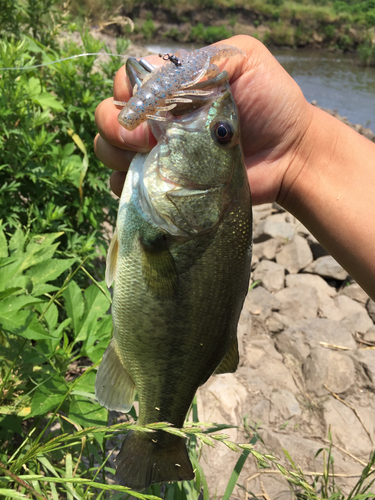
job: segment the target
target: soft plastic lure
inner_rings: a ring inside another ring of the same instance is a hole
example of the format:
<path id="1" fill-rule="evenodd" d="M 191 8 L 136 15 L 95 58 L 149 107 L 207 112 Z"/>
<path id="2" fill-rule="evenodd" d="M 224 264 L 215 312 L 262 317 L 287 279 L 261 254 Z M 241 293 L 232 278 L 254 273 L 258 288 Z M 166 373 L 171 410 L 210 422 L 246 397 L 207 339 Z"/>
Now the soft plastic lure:
<path id="1" fill-rule="evenodd" d="M 169 61 L 164 65 L 148 74 L 144 78 L 140 85 L 134 85 L 133 96 L 128 102 L 114 102 L 118 105 L 124 106 L 118 117 L 119 122 L 128 130 L 133 130 L 148 119 L 152 119 L 162 121 L 166 120 L 164 113 L 176 107 L 178 103 L 189 103 L 193 101 L 190 97 L 209 95 L 212 91 L 191 88 L 203 78 L 213 78 L 219 74 L 219 68 L 213 63 L 220 59 L 240 55 L 245 56 L 244 52 L 236 47 L 225 45 L 207 47 L 189 52 L 182 50 L 175 53 L 175 57 L 179 62 L 178 66 L 169 56 Z"/>

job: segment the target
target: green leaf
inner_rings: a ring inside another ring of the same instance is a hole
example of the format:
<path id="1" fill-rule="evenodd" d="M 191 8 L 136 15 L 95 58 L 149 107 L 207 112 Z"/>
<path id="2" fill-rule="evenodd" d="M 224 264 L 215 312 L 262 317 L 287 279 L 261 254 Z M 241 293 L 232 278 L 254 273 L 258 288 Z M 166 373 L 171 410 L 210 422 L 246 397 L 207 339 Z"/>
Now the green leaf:
<path id="1" fill-rule="evenodd" d="M 9 250 L 10 254 L 14 254 L 14 256 L 20 256 L 23 252 L 26 238 L 22 230 L 18 227 L 12 236 L 9 242 Z"/>
<path id="2" fill-rule="evenodd" d="M 0 258 L 7 257 L 8 257 L 7 241 L 3 230 L 1 228 L 0 233 Z"/>
<path id="3" fill-rule="evenodd" d="M 5 290 L 0 292 L 0 300 L 1 300 L 9 296 L 22 289 L 22 288 L 18 286 L 19 287 L 15 287 L 9 288 Z"/>
<path id="4" fill-rule="evenodd" d="M 102 357 L 109 343 L 113 330 L 112 319 L 111 315 L 108 314 L 99 321 L 94 324 L 82 346 L 81 351 L 82 355 L 88 356 L 93 363 L 98 362 Z"/>
<path id="5" fill-rule="evenodd" d="M 76 342 L 86 340 L 88 336 L 97 330 L 98 325 L 97 323 L 99 318 L 103 316 L 108 312 L 109 306 L 109 302 L 100 289 L 96 285 L 92 285 L 86 289 L 84 295 L 85 295 L 86 303 L 84 318 L 81 324 L 79 332 L 75 340 Z M 101 285 L 105 286 L 103 281 Z"/>
<path id="6" fill-rule="evenodd" d="M 10 288 L 6 285 L 14 285 L 14 278 L 20 270 L 22 264 L 22 260 L 20 259 L 14 262 L 12 258 L 8 258 L 11 263 L 0 268 L 0 290 L 5 290 L 3 289 Z"/>
<path id="7" fill-rule="evenodd" d="M 37 264 L 27 271 L 26 275 L 32 279 L 33 283 L 37 285 L 43 283 L 54 280 L 58 277 L 65 271 L 69 268 L 77 261 L 74 257 L 70 259 L 51 259 L 46 262 L 44 261 Z"/>
<path id="8" fill-rule="evenodd" d="M 38 415 L 43 415 L 55 409 L 64 399 L 68 389 L 64 380 L 57 375 L 47 380 L 41 385 L 37 389 L 32 400 L 31 411 L 28 417 L 32 417 Z"/>
<path id="9" fill-rule="evenodd" d="M 39 283 L 39 284 L 34 285 L 32 289 L 32 295 L 36 297 L 40 295 L 49 294 L 58 290 L 59 288 L 53 285 L 43 283 Z"/>
<path id="10" fill-rule="evenodd" d="M 9 297 L 5 299 L 0 302 L 0 315 L 4 314 L 6 315 L 11 312 L 16 313 L 21 309 L 28 305 L 38 303 L 41 301 L 38 299 L 29 295 L 22 295 L 17 297 Z"/>
<path id="11" fill-rule="evenodd" d="M 108 414 L 107 410 L 98 403 L 92 401 L 87 398 L 77 395 L 73 395 L 71 401 L 69 412 L 69 418 L 74 422 L 80 425 L 84 428 L 90 427 L 95 425 L 102 426 L 107 425 L 108 418 Z"/>
<path id="12" fill-rule="evenodd" d="M 32 340 L 47 340 L 52 338 L 45 330 L 41 324 L 39 323 L 35 313 L 31 311 L 22 310 L 16 314 L 12 311 L 8 313 L 0 313 L 0 324 L 3 330 L 11 334 Z"/>
<path id="13" fill-rule="evenodd" d="M 70 281 L 70 282 L 67 288 L 63 293 L 63 296 L 65 300 L 65 306 L 67 315 L 71 318 L 75 336 L 77 336 L 79 331 L 80 326 L 82 317 L 84 312 L 84 300 L 81 291 L 79 287 L 74 281 Z"/>
<path id="14" fill-rule="evenodd" d="M 65 109 L 63 105 L 60 101 L 57 100 L 57 98 L 48 92 L 44 92 L 39 94 L 34 97 L 33 96 L 33 101 L 41 106 L 43 110 L 46 110 L 50 108 L 56 111 L 65 111 Z"/>
<path id="15" fill-rule="evenodd" d="M 0 488 L 0 495 L 4 495 L 4 497 L 14 499 L 25 499 L 29 498 L 27 495 L 23 494 L 17 492 L 12 489 Z"/>

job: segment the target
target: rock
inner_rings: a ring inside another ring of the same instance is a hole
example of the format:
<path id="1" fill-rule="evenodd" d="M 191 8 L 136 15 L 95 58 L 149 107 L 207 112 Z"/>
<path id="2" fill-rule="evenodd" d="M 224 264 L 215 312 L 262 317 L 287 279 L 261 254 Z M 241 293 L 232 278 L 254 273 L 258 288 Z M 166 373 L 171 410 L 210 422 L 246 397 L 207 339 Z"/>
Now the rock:
<path id="1" fill-rule="evenodd" d="M 368 312 L 369 315 L 374 322 L 375 324 L 375 302 L 371 299 L 369 298 L 366 304 L 366 308 Z"/>
<path id="2" fill-rule="evenodd" d="M 365 310 L 358 313 L 347 316 L 341 321 L 351 332 L 353 334 L 357 332 L 362 334 L 367 332 L 372 326 L 374 326 L 372 321 Z"/>
<path id="3" fill-rule="evenodd" d="M 259 222 L 266 218 L 274 213 L 273 203 L 266 203 L 268 204 L 257 205 L 253 206 L 253 214 L 254 226 L 258 226 Z"/>
<path id="4" fill-rule="evenodd" d="M 289 353 L 302 362 L 309 355 L 312 348 L 321 346 L 320 342 L 346 347 L 351 350 L 357 350 L 357 345 L 352 335 L 345 325 L 340 322 L 322 318 L 318 318 L 307 320 L 300 320 L 294 325 L 275 337 L 277 349 L 282 353 Z"/>
<path id="5" fill-rule="evenodd" d="M 270 292 L 275 292 L 281 290 L 284 286 L 285 268 L 279 264 L 268 260 L 262 260 L 259 264 L 256 269 L 253 273 L 253 280 L 256 281 L 260 280 L 263 287 Z"/>
<path id="6" fill-rule="evenodd" d="M 342 268 L 332 256 L 328 255 L 319 258 L 310 264 L 304 271 L 322 276 L 328 278 L 332 278 L 340 280 L 345 280 L 347 276 L 347 272 Z"/>
<path id="7" fill-rule="evenodd" d="M 369 450 L 371 449 L 372 445 L 369 438 L 355 414 L 352 410 L 339 401 L 332 397 L 324 404 L 324 416 L 327 427 L 331 426 L 332 441 L 342 447 L 362 460 L 368 460 Z"/>
<path id="8" fill-rule="evenodd" d="M 365 305 L 369 298 L 365 291 L 356 283 L 353 283 L 352 285 L 346 286 L 341 290 L 340 289 L 339 295 L 344 295 L 364 305 Z"/>
<path id="9" fill-rule="evenodd" d="M 287 328 L 289 328 L 294 322 L 293 318 L 284 315 L 277 312 L 273 312 L 269 318 L 268 317 L 265 323 L 270 333 L 277 333 L 281 332 Z"/>
<path id="10" fill-rule="evenodd" d="M 298 402 L 294 395 L 289 391 L 285 389 L 275 389 L 271 394 L 271 403 L 270 422 L 277 423 L 282 423 L 287 421 L 293 417 L 301 415 L 301 410 L 299 406 Z"/>
<path id="11" fill-rule="evenodd" d="M 329 286 L 327 282 L 321 277 L 313 274 L 304 273 L 302 274 L 291 274 L 287 275 L 285 280 L 287 287 L 294 287 L 303 285 L 312 287 L 316 289 L 319 297 L 321 296 L 325 299 L 327 295 L 330 297 L 336 296 L 336 291 L 333 287 Z"/>
<path id="12" fill-rule="evenodd" d="M 198 404 L 200 421 L 207 422 L 211 422 L 226 423 L 232 425 L 237 425 L 242 418 L 242 413 L 248 394 L 244 386 L 234 374 L 222 374 L 211 378 L 198 391 Z M 216 490 L 218 497 L 221 497 L 224 493 L 232 471 L 238 458 L 237 454 L 232 452 L 228 453 L 226 446 L 217 445 L 215 448 L 205 447 L 201 463 L 208 481 L 210 485 L 215 485 L 213 490 Z M 234 428 L 224 430 L 232 442 L 238 442 L 241 438 L 238 429 Z"/>
<path id="13" fill-rule="evenodd" d="M 375 384 L 375 350 L 360 349 L 353 353 L 353 354 L 357 360 L 358 359 L 361 363 L 365 365 L 365 369 L 366 373 L 372 382 Z"/>
<path id="14" fill-rule="evenodd" d="M 281 389 L 283 388 L 288 390 L 293 393 L 297 393 L 298 390 L 292 376 L 289 371 L 285 366 L 282 361 L 272 358 L 268 358 L 266 356 L 262 358 L 262 362 L 258 364 L 256 370 L 249 367 L 240 367 L 236 373 L 242 380 L 266 394 L 269 392 L 270 388 L 277 387 Z"/>
<path id="15" fill-rule="evenodd" d="M 291 273 L 298 273 L 302 269 L 309 265 L 313 261 L 313 257 L 312 253 L 308 244 L 304 238 L 298 235 L 297 235 L 292 238 L 292 240 L 285 244 L 281 249 L 276 255 L 276 262 L 282 265 Z"/>
<path id="16" fill-rule="evenodd" d="M 375 345 L 375 326 L 372 326 L 365 334 L 363 337 L 363 341 L 364 340 L 367 342 L 374 343 L 374 347 Z M 374 361 L 375 363 L 375 358 Z"/>
<path id="17" fill-rule="evenodd" d="M 318 316 L 322 318 L 332 319 L 330 320 L 338 321 L 342 320 L 344 316 L 341 310 L 337 306 L 331 297 L 325 296 L 327 297 L 321 296 L 319 301 Z"/>
<path id="18" fill-rule="evenodd" d="M 361 304 L 354 300 L 344 295 L 337 295 L 333 300 L 337 307 L 342 311 L 343 315 L 343 317 L 346 317 L 354 314 L 366 312 L 364 307 Z"/>
<path id="19" fill-rule="evenodd" d="M 287 240 L 291 238 L 294 234 L 294 228 L 292 224 L 286 222 L 286 213 L 281 213 L 268 216 L 264 221 L 260 222 L 258 226 L 255 228 L 253 238 L 254 243 L 258 243 L 266 240 L 270 238 L 278 237 Z"/>
<path id="20" fill-rule="evenodd" d="M 271 315 L 271 311 L 279 309 L 280 304 L 276 297 L 269 292 L 262 286 L 258 286 L 250 290 L 247 295 L 245 300 L 244 307 L 250 312 L 255 315 L 259 315 L 260 318 L 264 320 Z"/>
<path id="21" fill-rule="evenodd" d="M 278 311 L 280 314 L 291 317 L 295 320 L 306 318 L 314 318 L 317 316 L 318 306 L 318 297 L 316 289 L 308 286 L 297 286 L 299 287 L 287 288 L 281 290 L 275 294 L 275 298 L 279 301 L 280 305 Z"/>
<path id="22" fill-rule="evenodd" d="M 323 256 L 329 255 L 329 254 L 325 249 L 318 241 L 314 236 L 310 234 L 307 238 L 307 241 L 313 254 L 314 261 Z"/>
<path id="23" fill-rule="evenodd" d="M 269 421 L 269 417 L 271 405 L 270 401 L 267 399 L 262 399 L 262 400 L 252 407 L 250 411 L 251 420 L 255 422 L 256 423 L 261 424 L 268 423 Z"/>
<path id="24" fill-rule="evenodd" d="M 273 238 L 260 243 L 253 243 L 253 259 L 256 258 L 259 260 L 265 259 L 270 260 L 275 260 L 277 250 L 281 247 L 283 240 L 277 238 Z"/>
<path id="25" fill-rule="evenodd" d="M 355 366 L 353 361 L 349 356 L 332 350 L 321 347 L 314 347 L 311 351 L 304 363 L 302 368 L 307 390 L 314 393 L 318 396 L 323 396 L 327 394 L 327 390 L 324 388 L 324 384 L 328 386 L 330 390 L 339 394 L 345 392 L 351 388 L 355 382 Z"/>

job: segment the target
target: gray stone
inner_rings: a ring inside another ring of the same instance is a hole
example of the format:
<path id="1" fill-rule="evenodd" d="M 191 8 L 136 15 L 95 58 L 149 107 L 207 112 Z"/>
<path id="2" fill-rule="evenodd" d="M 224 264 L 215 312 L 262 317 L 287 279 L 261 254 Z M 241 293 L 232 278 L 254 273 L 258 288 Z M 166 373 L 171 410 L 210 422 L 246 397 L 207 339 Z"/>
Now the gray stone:
<path id="1" fill-rule="evenodd" d="M 350 316 L 359 313 L 366 312 L 364 307 L 358 302 L 344 295 L 337 295 L 333 300 L 336 305 L 342 312 L 344 317 Z"/>
<path id="2" fill-rule="evenodd" d="M 369 298 L 365 291 L 356 283 L 353 283 L 352 285 L 346 286 L 341 290 L 340 289 L 339 295 L 344 295 L 364 305 L 365 305 Z"/>
<path id="3" fill-rule="evenodd" d="M 371 319 L 375 322 L 375 303 L 372 299 L 368 299 L 367 303 L 366 304 L 366 308 Z"/>
<path id="4" fill-rule="evenodd" d="M 258 424 L 267 423 L 269 422 L 269 417 L 271 405 L 270 401 L 267 399 L 263 399 L 260 401 L 251 408 L 251 419 Z"/>
<path id="5" fill-rule="evenodd" d="M 316 289 L 320 298 L 321 293 L 324 298 L 327 296 L 332 297 L 336 295 L 336 290 L 332 287 L 320 276 L 312 274 L 304 273 L 299 274 L 290 274 L 286 276 L 286 287 L 294 287 L 303 285 L 312 287 Z"/>
<path id="6" fill-rule="evenodd" d="M 374 347 L 375 345 L 375 327 L 374 325 L 364 334 L 363 339 L 364 340 L 367 342 L 374 343 Z"/>
<path id="7" fill-rule="evenodd" d="M 271 202 L 266 204 L 258 205 L 253 206 L 253 215 L 254 225 L 258 225 L 259 222 L 269 216 L 273 214 L 275 211 Z"/>
<path id="8" fill-rule="evenodd" d="M 290 353 L 298 360 L 302 361 L 309 355 L 312 348 L 321 346 L 320 342 L 346 347 L 351 350 L 357 350 L 357 345 L 352 335 L 345 325 L 340 322 L 322 318 L 318 318 L 307 320 L 301 320 L 291 327 L 286 330 L 282 333 L 277 335 L 275 339 L 278 350 L 282 353 Z"/>
<path id="9" fill-rule="evenodd" d="M 302 369 L 308 391 L 315 393 L 318 396 L 323 396 L 327 394 L 327 390 L 324 388 L 324 384 L 328 386 L 330 390 L 339 394 L 345 392 L 351 388 L 355 382 L 355 366 L 353 361 L 349 356 L 332 350 L 321 347 L 317 347 L 312 349 L 309 355 L 303 365 Z"/>
<path id="10" fill-rule="evenodd" d="M 365 309 L 361 312 L 360 312 L 346 316 L 341 322 L 350 330 L 352 334 L 356 333 L 360 333 L 362 334 L 367 332 L 369 328 L 373 327 L 373 323 Z"/>
<path id="11" fill-rule="evenodd" d="M 253 256 L 259 260 L 265 259 L 270 260 L 275 260 L 277 250 L 282 246 L 283 240 L 276 238 L 272 238 L 260 243 L 253 243 Z"/>
<path id="12" fill-rule="evenodd" d="M 286 243 L 276 255 L 276 262 L 282 265 L 291 273 L 298 273 L 302 269 L 309 265 L 313 260 L 313 256 L 308 244 L 304 238 L 296 234 L 288 243 Z"/>
<path id="13" fill-rule="evenodd" d="M 268 260 L 262 260 L 258 265 L 256 269 L 253 273 L 253 280 L 256 281 L 260 280 L 263 287 L 267 289 L 270 293 L 281 290 L 284 286 L 285 268 L 279 264 Z"/>
<path id="14" fill-rule="evenodd" d="M 269 292 L 262 286 L 258 286 L 250 290 L 247 295 L 245 300 L 244 307 L 246 309 L 250 312 L 255 315 L 259 315 L 260 318 L 264 320 L 270 316 L 272 310 L 278 311 L 280 304 L 276 297 Z"/>
<path id="15" fill-rule="evenodd" d="M 319 302 L 318 317 L 330 319 L 336 321 L 341 321 L 344 315 L 340 308 L 338 308 L 333 299 L 327 295 L 325 297 L 322 293 L 319 297 Z"/>
<path id="16" fill-rule="evenodd" d="M 314 288 L 306 286 L 298 286 L 300 287 L 286 288 L 281 290 L 275 294 L 275 298 L 279 301 L 280 305 L 278 312 L 283 315 L 291 317 L 295 320 L 306 318 L 314 318 L 317 316 L 318 304 L 318 297 L 317 292 Z"/>
<path id="17" fill-rule="evenodd" d="M 327 251 L 325 249 L 318 241 L 314 236 L 310 234 L 307 238 L 307 241 L 313 254 L 314 260 L 316 260 L 321 257 L 324 256 L 329 255 Z"/>
<path id="18" fill-rule="evenodd" d="M 360 422 L 353 411 L 341 402 L 332 397 L 324 404 L 324 416 L 327 427 L 331 426 L 332 441 L 342 447 L 362 460 L 368 460 L 369 452 L 372 448 L 372 444 Z"/>
<path id="19" fill-rule="evenodd" d="M 277 312 L 273 312 L 270 317 L 268 317 L 266 321 L 266 325 L 270 333 L 279 333 L 293 325 L 294 321 L 294 319 L 288 316 L 286 316 Z"/>
<path id="20" fill-rule="evenodd" d="M 360 349 L 353 353 L 353 354 L 360 362 L 366 366 L 366 371 L 370 376 L 370 378 L 375 385 L 375 350 L 367 349 Z"/>
<path id="21" fill-rule="evenodd" d="M 332 278 L 340 280 L 346 279 L 347 273 L 340 265 L 332 256 L 328 255 L 319 258 L 310 264 L 304 271 L 322 276 L 328 278 Z"/>
<path id="22" fill-rule="evenodd" d="M 294 234 L 294 228 L 292 224 L 286 222 L 286 213 L 269 215 L 266 219 L 259 223 L 259 225 L 255 228 L 254 233 L 253 239 L 255 243 L 258 243 L 266 240 L 270 238 L 278 237 L 287 240 L 291 238 Z"/>
<path id="23" fill-rule="evenodd" d="M 270 422 L 277 423 L 281 423 L 286 421 L 292 418 L 292 417 L 301 415 L 301 410 L 299 406 L 298 402 L 294 395 L 289 391 L 285 389 L 276 389 L 271 394 L 271 403 Z"/>

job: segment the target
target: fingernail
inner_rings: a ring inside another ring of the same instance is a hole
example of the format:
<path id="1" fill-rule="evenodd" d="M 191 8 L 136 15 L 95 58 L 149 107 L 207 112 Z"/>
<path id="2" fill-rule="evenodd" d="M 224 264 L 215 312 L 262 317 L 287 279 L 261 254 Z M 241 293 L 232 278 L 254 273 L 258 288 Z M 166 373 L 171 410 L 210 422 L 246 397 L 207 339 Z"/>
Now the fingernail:
<path id="1" fill-rule="evenodd" d="M 120 134 L 123 141 L 127 149 L 135 150 L 139 152 L 147 152 L 151 150 L 150 143 L 150 137 L 151 133 L 146 123 L 143 123 L 134 130 L 130 132 L 123 127 L 120 128 Z"/>

